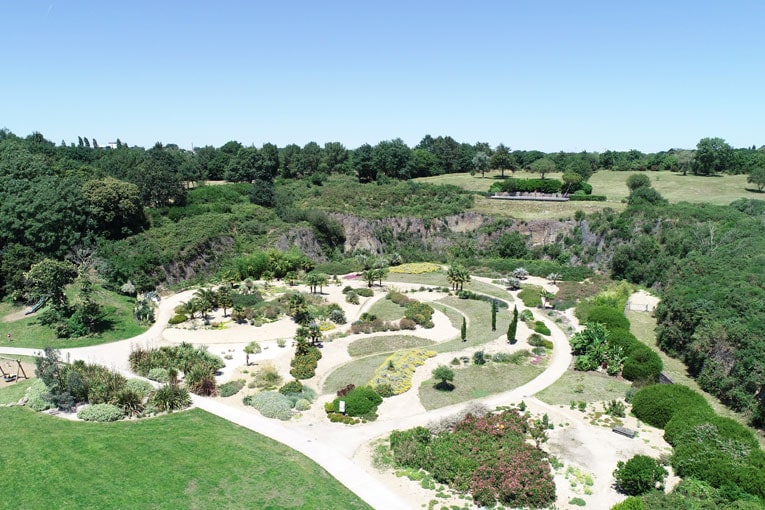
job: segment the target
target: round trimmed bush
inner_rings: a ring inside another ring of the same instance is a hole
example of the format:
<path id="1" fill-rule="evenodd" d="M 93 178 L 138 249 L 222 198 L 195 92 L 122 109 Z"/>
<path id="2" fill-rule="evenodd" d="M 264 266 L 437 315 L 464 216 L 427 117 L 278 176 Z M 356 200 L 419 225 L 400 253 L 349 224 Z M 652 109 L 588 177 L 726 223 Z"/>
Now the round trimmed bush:
<path id="1" fill-rule="evenodd" d="M 105 403 L 87 405 L 80 409 L 77 414 L 78 418 L 86 421 L 105 422 L 110 422 L 119 420 L 124 417 L 124 413 L 122 409 L 116 405 Z"/>
<path id="2" fill-rule="evenodd" d="M 180 324 L 188 320 L 187 316 L 183 314 L 175 314 L 174 316 L 169 319 L 168 324 L 171 325 L 175 325 Z"/>
<path id="3" fill-rule="evenodd" d="M 169 371 L 165 368 L 160 367 L 158 368 L 154 368 L 150 369 L 147 375 L 147 378 L 158 382 L 167 383 L 169 380 Z"/>
<path id="4" fill-rule="evenodd" d="M 661 485 L 668 473 L 659 463 L 656 459 L 643 455 L 636 455 L 626 462 L 619 461 L 614 474 L 617 486 L 621 492 L 633 496 L 644 494 L 656 488 L 657 483 Z"/>
<path id="5" fill-rule="evenodd" d="M 625 500 L 612 506 L 610 510 L 645 510 L 645 506 L 642 500 L 636 497 L 630 496 Z"/>
<path id="6" fill-rule="evenodd" d="M 640 344 L 634 348 L 628 353 L 627 357 L 624 361 L 622 372 L 623 377 L 631 381 L 646 381 L 657 382 L 660 374 L 663 368 L 663 363 L 659 355 L 647 346 Z"/>
<path id="7" fill-rule="evenodd" d="M 617 329 L 613 330 L 609 330 L 608 339 L 608 343 L 612 346 L 617 347 L 622 347 L 624 354 L 629 355 L 631 351 L 637 348 L 645 347 L 632 333 L 624 329 Z"/>
<path id="8" fill-rule="evenodd" d="M 154 390 L 154 386 L 150 383 L 142 379 L 132 378 L 127 380 L 125 387 L 125 389 L 136 393 L 142 397 L 146 397 Z"/>
<path id="9" fill-rule="evenodd" d="M 251 396 L 245 397 L 243 401 L 245 405 L 249 405 L 257 409 L 265 417 L 283 420 L 289 420 L 292 415 L 292 411 L 293 403 L 288 397 L 276 391 L 264 391 Z"/>
<path id="10" fill-rule="evenodd" d="M 300 399 L 295 402 L 295 410 L 300 411 L 306 411 L 310 409 L 311 404 L 308 400 L 304 399 Z"/>
<path id="11" fill-rule="evenodd" d="M 279 392 L 285 395 L 289 394 L 300 393 L 303 389 L 303 385 L 299 380 L 294 380 L 285 384 L 279 388 Z"/>
<path id="12" fill-rule="evenodd" d="M 681 412 L 685 413 L 709 407 L 702 395 L 685 386 L 677 384 L 656 384 L 641 388 L 634 396 L 632 404 L 632 411 L 635 416 L 647 423 L 658 428 L 663 428 L 676 413 Z"/>
<path id="13" fill-rule="evenodd" d="M 680 437 L 694 427 L 701 424 L 712 422 L 716 416 L 711 407 L 698 407 L 682 413 L 676 413 L 666 424 L 664 428 L 664 438 L 671 446 L 677 446 Z"/>
<path id="14" fill-rule="evenodd" d="M 382 397 L 369 386 L 357 387 L 348 392 L 345 396 L 336 398 L 333 402 L 335 412 L 339 412 L 339 404 L 340 400 L 345 400 L 345 414 L 352 416 L 363 416 L 374 412 L 382 401 Z"/>
<path id="15" fill-rule="evenodd" d="M 621 310 L 607 306 L 597 306 L 592 308 L 587 316 L 586 322 L 597 322 L 606 326 L 609 331 L 614 331 L 620 329 L 629 331 L 630 325 L 629 321 Z"/>

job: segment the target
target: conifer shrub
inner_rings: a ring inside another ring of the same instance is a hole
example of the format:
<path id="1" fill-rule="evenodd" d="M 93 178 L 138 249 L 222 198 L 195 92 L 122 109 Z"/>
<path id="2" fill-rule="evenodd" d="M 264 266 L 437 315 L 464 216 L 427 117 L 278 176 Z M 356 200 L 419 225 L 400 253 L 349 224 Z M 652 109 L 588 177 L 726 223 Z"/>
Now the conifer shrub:
<path id="1" fill-rule="evenodd" d="M 361 417 L 372 417 L 380 403 L 382 403 L 382 397 L 378 394 L 370 386 L 356 387 L 348 392 L 344 397 L 338 397 L 332 402 L 334 412 L 340 413 L 340 400 L 345 401 L 345 414 L 350 416 Z"/>

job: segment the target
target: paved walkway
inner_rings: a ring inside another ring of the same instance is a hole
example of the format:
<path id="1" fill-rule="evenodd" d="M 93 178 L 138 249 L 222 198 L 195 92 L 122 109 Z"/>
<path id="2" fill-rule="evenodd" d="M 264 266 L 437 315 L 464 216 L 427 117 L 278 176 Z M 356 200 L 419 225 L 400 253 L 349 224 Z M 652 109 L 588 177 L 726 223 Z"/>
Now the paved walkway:
<path id="1" fill-rule="evenodd" d="M 384 412 L 375 422 L 350 427 L 329 423 L 324 419 L 320 422 L 282 422 L 266 418 L 254 411 L 246 411 L 209 398 L 193 396 L 194 405 L 206 411 L 280 442 L 302 453 L 316 462 L 375 509 L 418 509 L 420 505 L 405 501 L 382 482 L 351 461 L 357 450 L 369 441 L 398 429 L 404 429 L 426 424 L 455 414 L 463 409 L 467 402 L 424 412 L 421 406 L 395 406 L 393 413 Z M 161 300 L 155 323 L 147 332 L 128 340 L 88 347 L 62 350 L 64 359 L 78 359 L 103 365 L 129 375 L 128 357 L 134 345 L 154 346 L 162 340 L 162 334 L 176 306 L 193 295 L 193 291 L 186 291 Z M 531 381 L 517 388 L 474 401 L 493 407 L 514 403 L 529 397 L 551 385 L 565 373 L 572 360 L 567 338 L 554 322 L 537 309 L 530 308 L 536 319 L 544 321 L 550 327 L 554 349 L 545 371 Z M 40 349 L 0 347 L 0 354 L 39 355 Z M 519 312 L 526 308 L 517 298 Z M 490 279 L 474 278 L 489 283 Z"/>

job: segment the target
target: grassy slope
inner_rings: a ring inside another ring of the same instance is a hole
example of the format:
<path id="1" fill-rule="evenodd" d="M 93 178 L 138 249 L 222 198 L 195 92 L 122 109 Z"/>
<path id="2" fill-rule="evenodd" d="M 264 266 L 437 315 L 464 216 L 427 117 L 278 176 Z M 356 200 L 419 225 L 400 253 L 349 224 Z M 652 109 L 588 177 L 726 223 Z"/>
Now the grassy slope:
<path id="1" fill-rule="evenodd" d="M 97 294 L 97 300 L 103 307 L 107 317 L 113 321 L 111 329 L 94 336 L 70 339 L 57 339 L 50 328 L 38 324 L 35 316 L 21 319 L 11 322 L 3 322 L 0 327 L 3 328 L 0 340 L 6 344 L 14 347 L 43 348 L 49 346 L 56 348 L 67 348 L 88 346 L 116 341 L 137 336 L 148 329 L 135 323 L 133 316 L 133 307 L 134 299 L 129 297 L 104 290 L 99 290 Z M 0 318 L 23 309 L 5 303 L 0 303 Z M 8 344 L 5 336 L 11 332 L 13 340 L 12 344 Z"/>
<path id="2" fill-rule="evenodd" d="M 589 213 L 608 207 L 621 212 L 626 206 L 620 201 L 628 196 L 626 182 L 631 172 L 598 171 L 588 180 L 593 187 L 593 194 L 604 195 L 608 198 L 606 202 L 519 202 L 492 200 L 476 196 L 474 211 L 486 214 L 523 219 L 551 219 L 572 217 L 576 209 Z M 747 190 L 746 176 L 742 175 L 711 177 L 689 176 L 668 172 L 647 172 L 653 186 L 666 198 L 671 202 L 686 201 L 696 203 L 728 204 L 739 198 L 761 198 L 758 194 Z M 452 184 L 473 191 L 486 192 L 500 172 L 490 172 L 483 178 L 466 174 L 452 174 L 416 179 L 418 181 L 440 184 Z M 515 176 L 519 178 L 539 178 L 538 174 L 526 172 L 517 172 Z M 560 178 L 561 173 L 547 174 L 552 178 Z"/>
<path id="3" fill-rule="evenodd" d="M 139 421 L 102 424 L 71 422 L 32 412 L 26 408 L 0 408 L 0 420 L 5 444 L 14 446 L 0 449 L 0 463 L 10 467 L 0 479 L 0 492 L 7 507 L 40 508 L 304 508 L 370 508 L 316 464 L 301 454 L 269 439 L 200 410 L 195 410 Z"/>

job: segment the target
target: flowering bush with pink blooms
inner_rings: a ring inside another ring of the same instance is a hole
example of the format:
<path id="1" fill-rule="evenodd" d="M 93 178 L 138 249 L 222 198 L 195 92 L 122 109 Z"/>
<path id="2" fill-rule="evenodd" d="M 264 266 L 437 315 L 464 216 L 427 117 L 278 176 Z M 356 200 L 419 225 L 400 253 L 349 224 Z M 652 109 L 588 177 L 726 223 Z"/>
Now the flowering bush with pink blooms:
<path id="1" fill-rule="evenodd" d="M 555 501 L 555 489 L 551 467 L 544 452 L 532 446 L 525 441 L 528 431 L 528 418 L 516 410 L 508 410 L 479 417 L 468 414 L 449 431 L 435 434 L 422 427 L 403 431 L 394 431 L 389 438 L 397 466 L 426 470 L 439 482 L 447 484 L 455 490 L 470 493 L 477 504 L 490 507 L 497 503 L 513 507 L 546 507 Z"/>

